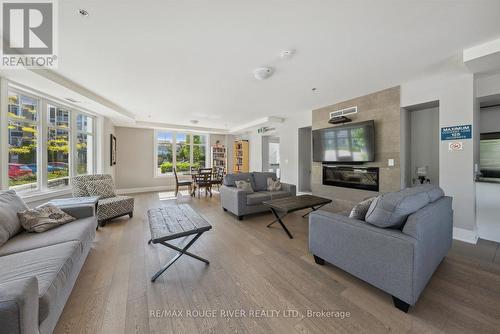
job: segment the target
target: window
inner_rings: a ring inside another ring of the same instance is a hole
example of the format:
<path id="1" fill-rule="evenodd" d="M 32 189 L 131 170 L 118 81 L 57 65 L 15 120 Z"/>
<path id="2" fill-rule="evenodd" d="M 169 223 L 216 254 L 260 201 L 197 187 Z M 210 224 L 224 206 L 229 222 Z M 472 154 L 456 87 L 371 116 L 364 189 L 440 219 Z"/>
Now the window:
<path id="1" fill-rule="evenodd" d="M 164 132 L 157 132 L 157 169 L 156 174 L 158 175 L 163 174 L 172 173 L 173 169 L 173 156 L 172 152 L 173 138 L 173 134 Z"/>
<path id="2" fill-rule="evenodd" d="M 198 168 L 202 168 L 206 167 L 206 136 L 202 135 L 194 135 L 192 136 L 193 140 L 193 167 Z"/>
<path id="3" fill-rule="evenodd" d="M 71 175 L 94 173 L 95 155 L 94 143 L 95 133 L 95 118 L 68 107 L 63 107 L 52 101 L 25 93 L 13 88 L 8 92 L 8 122 L 7 126 L 8 134 L 8 172 L 9 188 L 19 192 L 63 188 L 69 186 Z"/>
<path id="4" fill-rule="evenodd" d="M 47 171 L 48 187 L 52 188 L 64 186 L 69 186 L 70 162 L 69 156 L 70 152 L 70 111 L 53 105 L 47 105 L 48 113 L 47 149 Z"/>
<path id="5" fill-rule="evenodd" d="M 193 168 L 206 167 L 207 135 L 194 135 L 186 133 L 179 133 L 160 131 L 155 131 L 155 157 L 156 161 L 155 166 L 155 175 L 166 175 L 173 172 L 173 166 L 176 166 L 177 172 L 182 173 L 189 172 Z"/>
<path id="6" fill-rule="evenodd" d="M 191 160 L 190 155 L 191 149 L 190 140 L 190 136 L 186 134 L 176 134 L 176 162 L 175 164 L 178 172 L 190 172 L 190 164 Z"/>
<path id="7" fill-rule="evenodd" d="M 32 190 L 38 188 L 38 147 L 39 119 L 38 114 L 40 101 L 36 99 L 26 96 L 10 92 L 8 99 L 8 149 L 9 153 L 8 164 L 8 169 L 9 187 L 19 190 Z"/>
<path id="8" fill-rule="evenodd" d="M 76 120 L 76 128 L 77 132 L 76 141 L 76 149 L 77 153 L 76 162 L 76 171 L 77 175 L 92 174 L 94 170 L 93 165 L 94 149 L 93 118 L 89 116 L 82 114 L 78 114 Z"/>

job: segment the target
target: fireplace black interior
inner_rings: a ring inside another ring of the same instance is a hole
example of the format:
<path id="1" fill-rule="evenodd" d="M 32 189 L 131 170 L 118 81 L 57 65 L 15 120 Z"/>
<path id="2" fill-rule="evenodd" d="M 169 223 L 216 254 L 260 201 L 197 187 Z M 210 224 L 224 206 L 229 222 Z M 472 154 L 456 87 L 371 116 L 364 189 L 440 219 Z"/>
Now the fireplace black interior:
<path id="1" fill-rule="evenodd" d="M 323 185 L 330 185 L 334 186 L 359 189 L 375 191 L 379 191 L 379 167 L 363 167 L 341 166 L 333 166 L 323 165 Z"/>

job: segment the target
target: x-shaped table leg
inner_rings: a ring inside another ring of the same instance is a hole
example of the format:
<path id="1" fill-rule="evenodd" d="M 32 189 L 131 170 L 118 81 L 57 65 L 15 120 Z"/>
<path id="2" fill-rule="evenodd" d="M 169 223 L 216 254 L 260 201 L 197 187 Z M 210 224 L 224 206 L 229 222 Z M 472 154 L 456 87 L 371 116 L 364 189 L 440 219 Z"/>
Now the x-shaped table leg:
<path id="1" fill-rule="evenodd" d="M 203 233 L 204 232 L 198 233 L 197 233 L 194 238 L 190 240 L 188 244 L 182 248 L 182 249 L 173 245 L 169 244 L 165 242 L 161 242 L 159 243 L 174 250 L 178 251 L 178 253 L 175 257 L 171 259 L 167 265 L 166 265 L 155 274 L 154 275 L 151 280 L 153 282 L 170 267 L 174 263 L 184 254 L 190 256 L 207 264 L 209 264 L 209 261 L 203 258 L 191 253 L 186 251 L 194 244 L 194 243 Z"/>
<path id="2" fill-rule="evenodd" d="M 268 228 L 276 222 L 280 222 L 279 223 L 282 227 L 289 237 L 290 239 L 294 239 L 292 235 L 286 227 L 281 219 L 282 218 L 285 216 L 286 216 L 286 214 L 281 217 L 279 215 L 277 211 L 273 208 L 271 208 L 271 210 L 275 216 L 276 218 L 274 221 L 267 225 Z"/>
<path id="3" fill-rule="evenodd" d="M 324 204 L 316 207 L 312 206 L 314 207 L 311 207 L 311 211 L 308 212 L 302 216 L 304 218 L 312 212 L 313 212 L 319 209 L 325 205 L 327 204 Z"/>

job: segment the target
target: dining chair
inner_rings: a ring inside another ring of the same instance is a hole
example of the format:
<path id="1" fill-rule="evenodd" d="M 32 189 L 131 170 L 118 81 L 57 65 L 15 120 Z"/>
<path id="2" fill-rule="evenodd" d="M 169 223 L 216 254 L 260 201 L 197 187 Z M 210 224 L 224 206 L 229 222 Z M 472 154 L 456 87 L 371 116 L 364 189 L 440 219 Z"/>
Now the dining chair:
<path id="1" fill-rule="evenodd" d="M 212 193 L 211 189 L 212 185 L 212 172 L 204 172 L 200 169 L 198 173 L 194 175 L 194 181 L 198 194 L 198 198 L 200 198 L 200 192 L 201 188 L 205 188 L 205 195 L 206 197 L 209 192 L 211 198 L 212 197 Z"/>
<path id="2" fill-rule="evenodd" d="M 213 168 L 213 170 L 212 185 L 216 185 L 218 190 L 220 189 L 220 187 L 222 184 L 225 173 L 225 168 L 221 166 L 217 166 Z"/>
<path id="3" fill-rule="evenodd" d="M 176 186 L 175 195 L 176 197 L 179 191 L 179 187 L 183 186 L 187 186 L 189 190 L 189 193 L 192 194 L 192 181 L 190 180 L 179 180 L 176 168 L 173 168 L 173 170 L 175 178 Z"/>

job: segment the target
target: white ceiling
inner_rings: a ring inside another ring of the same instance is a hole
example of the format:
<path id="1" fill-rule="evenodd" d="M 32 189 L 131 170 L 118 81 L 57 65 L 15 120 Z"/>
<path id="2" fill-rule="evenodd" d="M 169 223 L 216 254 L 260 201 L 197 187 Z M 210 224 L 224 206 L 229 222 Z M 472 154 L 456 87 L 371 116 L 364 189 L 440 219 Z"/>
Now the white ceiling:
<path id="1" fill-rule="evenodd" d="M 231 129 L 267 116 L 287 117 L 290 113 L 303 112 L 342 100 L 399 84 L 461 52 L 465 48 L 500 37 L 500 0 L 418 0 L 414 1 L 396 0 L 306 0 L 302 1 L 282 0 L 145 1 L 121 0 L 65 0 L 58 3 L 63 16 L 60 21 L 59 66 L 56 72 L 134 114 L 137 121 L 157 122 L 190 126 L 189 120 L 197 119 L 199 127 Z M 276 73 L 267 81 L 256 81 L 251 71 L 258 66 L 273 66 Z M 282 49 L 296 49 L 296 55 L 289 61 L 280 60 L 279 55 Z M 85 8 L 91 14 L 87 17 L 79 17 L 78 8 Z"/>

